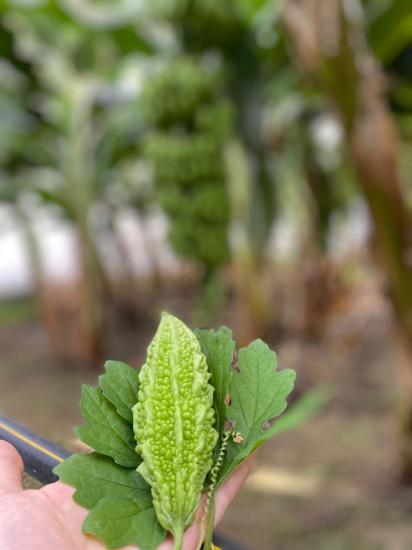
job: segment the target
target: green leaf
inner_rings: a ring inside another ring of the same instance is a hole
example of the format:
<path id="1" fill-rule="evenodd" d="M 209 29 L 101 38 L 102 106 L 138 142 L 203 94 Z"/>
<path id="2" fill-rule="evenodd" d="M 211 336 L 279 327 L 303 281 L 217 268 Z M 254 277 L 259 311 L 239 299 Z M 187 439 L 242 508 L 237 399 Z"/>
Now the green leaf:
<path id="1" fill-rule="evenodd" d="M 275 371 L 277 366 L 276 354 L 261 340 L 256 340 L 247 347 L 240 350 L 238 357 L 238 365 L 239 371 L 234 371 L 229 390 L 232 405 L 228 408 L 228 418 L 232 423 L 236 432 L 240 432 L 244 440 L 240 443 L 229 441 L 223 465 L 220 471 L 218 479 L 219 486 L 237 466 L 272 435 L 273 427 L 265 429 L 267 423 L 282 413 L 287 406 L 286 398 L 293 388 L 295 377 L 295 371 L 288 369 L 279 372 Z"/>
<path id="2" fill-rule="evenodd" d="M 232 331 L 226 327 L 221 327 L 217 331 L 204 329 L 195 329 L 194 332 L 200 343 L 203 352 L 206 357 L 208 369 L 211 374 L 211 384 L 214 386 L 213 403 L 216 416 L 216 422 L 215 427 L 219 434 L 219 444 L 216 446 L 214 459 L 215 463 L 219 454 L 221 440 L 224 434 L 227 407 L 225 402 L 229 392 L 229 387 L 233 371 L 232 367 L 232 363 L 235 347 L 235 343 L 232 339 Z M 210 548 L 214 524 L 214 496 L 212 493 L 207 518 L 206 537 L 204 543 L 204 548 Z M 208 486 L 211 480 L 207 479 L 205 484 Z"/>
<path id="3" fill-rule="evenodd" d="M 293 388 L 295 377 L 295 371 L 288 369 L 279 372 L 275 371 L 277 366 L 276 354 L 261 340 L 255 340 L 247 348 L 243 348 L 239 351 L 238 362 L 239 371 L 234 371 L 230 388 L 231 404 L 228 413 L 229 420 L 234 424 L 235 430 L 241 433 L 244 438 L 241 448 L 255 448 L 262 442 L 270 437 L 270 429 L 264 432 L 264 423 L 276 417 L 283 412 L 287 405 L 286 398 Z"/>
<path id="4" fill-rule="evenodd" d="M 113 404 L 116 409 L 117 413 L 127 421 L 133 423 L 132 407 L 137 403 L 139 386 L 138 371 L 132 368 L 123 362 L 115 361 L 107 361 L 105 364 L 106 373 L 99 377 L 99 383 L 105 397 Z"/>
<path id="5" fill-rule="evenodd" d="M 166 531 L 161 527 L 157 521 L 154 509 L 152 506 L 145 507 L 133 499 L 128 498 L 116 499 L 104 499 L 90 512 L 83 525 L 83 532 L 94 535 L 103 541 L 108 548 L 120 548 L 130 544 L 138 546 L 140 550 L 155 550 L 166 537 Z"/>
<path id="6" fill-rule="evenodd" d="M 201 345 L 202 351 L 206 357 L 208 369 L 211 374 L 211 383 L 215 389 L 214 394 L 214 407 L 216 415 L 216 421 L 215 428 L 221 437 L 224 429 L 226 414 L 226 399 L 233 370 L 231 366 L 235 347 L 235 343 L 232 339 L 232 331 L 226 327 L 222 327 L 217 330 L 195 329 L 194 332 Z"/>
<path id="7" fill-rule="evenodd" d="M 368 27 L 368 36 L 370 45 L 379 59 L 384 63 L 390 63 L 410 44 L 412 37 L 412 5 L 410 0 L 398 0 L 390 2 L 386 2 L 385 8 L 377 11 L 377 16 L 373 18 Z"/>
<path id="8" fill-rule="evenodd" d="M 61 481 L 76 488 L 74 498 L 78 504 L 88 509 L 93 508 L 100 501 L 107 497 L 126 498 L 133 498 L 138 501 L 141 506 L 151 505 L 152 500 L 150 487 L 136 470 L 122 467 L 115 464 L 111 458 L 95 453 L 89 454 L 75 454 L 54 469 Z"/>
<path id="9" fill-rule="evenodd" d="M 135 449 L 135 440 L 132 426 L 118 414 L 115 408 L 104 396 L 102 390 L 89 386 L 83 386 L 81 405 L 82 413 L 87 422 L 85 426 L 78 427 L 75 432 L 82 441 L 100 453 L 111 457 L 116 463 L 126 467 L 135 467 L 139 464 L 140 459 Z"/>

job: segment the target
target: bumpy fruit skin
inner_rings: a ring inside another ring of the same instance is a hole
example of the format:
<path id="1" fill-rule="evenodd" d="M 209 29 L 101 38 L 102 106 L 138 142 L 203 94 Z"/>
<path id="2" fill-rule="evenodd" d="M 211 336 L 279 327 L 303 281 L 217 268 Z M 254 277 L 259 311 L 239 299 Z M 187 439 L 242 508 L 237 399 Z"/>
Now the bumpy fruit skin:
<path id="1" fill-rule="evenodd" d="M 149 347 L 147 359 L 139 374 L 140 384 L 138 402 L 133 409 L 135 437 L 138 443 L 136 448 L 144 460 L 138 470 L 152 488 L 153 502 L 159 522 L 179 539 L 184 529 L 192 523 L 198 506 L 205 478 L 212 465 L 212 453 L 217 440 L 217 433 L 214 427 L 213 388 L 208 382 L 210 375 L 207 370 L 206 359 L 194 334 L 186 325 L 174 316 L 164 313 L 156 335 Z"/>

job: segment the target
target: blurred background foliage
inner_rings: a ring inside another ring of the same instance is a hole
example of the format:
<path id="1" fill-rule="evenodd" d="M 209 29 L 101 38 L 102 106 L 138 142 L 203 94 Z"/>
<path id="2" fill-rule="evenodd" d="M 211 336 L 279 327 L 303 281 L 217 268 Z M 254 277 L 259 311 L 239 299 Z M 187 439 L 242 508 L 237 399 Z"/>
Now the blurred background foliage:
<path id="1" fill-rule="evenodd" d="M 17 290 L 10 284 L 13 274 L 0 278 L 0 326 L 17 330 L 41 329 L 48 342 L 48 361 L 74 378 L 100 368 L 103 358 L 117 353 L 119 359 L 141 358 L 160 309 L 170 308 L 195 325 L 230 324 L 240 345 L 260 336 L 281 347 L 295 341 L 300 362 L 316 347 L 316 363 L 324 364 L 337 353 L 342 370 L 350 359 L 351 343 L 343 349 L 353 317 L 365 315 L 364 334 L 369 334 L 368 315 L 379 301 L 381 314 L 390 327 L 376 346 L 388 339 L 395 391 L 388 408 L 396 422 L 392 470 L 407 484 L 412 481 L 412 2 L 406 0 L 239 0 L 4 0 L 0 5 L 0 243 L 15 231 L 26 262 L 27 284 Z M 60 227 L 71 236 L 57 243 L 63 276 L 53 277 L 47 241 Z M 330 371 L 302 366 L 298 390 L 330 380 Z M 327 543 L 327 548 L 370 548 L 365 544 L 355 545 Z M 327 347 L 337 325 L 336 350 Z M 372 358 L 374 345 L 370 343 L 366 355 Z M 278 548 L 313 547 L 284 544 Z"/>

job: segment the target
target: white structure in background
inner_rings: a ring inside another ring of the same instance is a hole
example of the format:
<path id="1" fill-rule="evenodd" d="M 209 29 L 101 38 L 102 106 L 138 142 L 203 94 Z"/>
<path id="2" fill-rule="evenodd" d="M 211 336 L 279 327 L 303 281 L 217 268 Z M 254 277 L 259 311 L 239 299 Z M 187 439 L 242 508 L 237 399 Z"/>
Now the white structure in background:
<path id="1" fill-rule="evenodd" d="M 156 213 L 145 222 L 146 244 L 143 239 L 142 228 L 132 211 L 125 210 L 118 219 L 119 234 L 129 252 L 136 275 L 145 276 L 150 273 L 151 265 L 146 248 L 148 244 L 154 252 L 159 267 L 163 272 L 170 273 L 177 270 L 179 262 L 167 243 L 167 222 L 162 214 Z M 34 217 L 33 225 L 41 247 L 44 273 L 49 280 L 65 281 L 75 277 L 78 272 L 76 243 L 71 225 L 42 213 Z M 1 227 L 0 232 L 0 298 L 28 293 L 32 286 L 29 266 L 21 233 L 13 222 L 11 214 L 7 207 L 1 205 L 0 210 Z M 355 201 L 346 216 L 337 216 L 332 225 L 329 245 L 329 249 L 335 257 L 343 256 L 350 251 L 363 247 L 370 233 L 369 217 L 363 202 Z M 298 249 L 298 232 L 291 219 L 281 218 L 274 227 L 271 258 L 285 259 L 294 256 Z M 105 262 L 112 274 L 116 275 L 116 267 L 119 263 L 116 250 L 106 239 L 100 246 Z"/>
<path id="2" fill-rule="evenodd" d="M 67 281 L 77 276 L 78 270 L 75 235 L 70 223 L 55 218 L 40 209 L 33 217 L 33 227 L 39 243 L 42 256 L 43 268 L 46 279 L 56 281 Z M 0 205 L 0 298 L 19 295 L 30 292 L 32 285 L 30 270 L 23 237 L 8 207 Z M 119 217 L 118 225 L 119 233 L 130 255 L 135 274 L 143 276 L 150 274 L 151 265 L 146 250 L 147 243 L 143 239 L 142 228 L 132 211 L 125 210 Z M 162 271 L 171 272 L 177 268 L 178 262 L 167 243 L 167 223 L 163 215 L 156 213 L 146 221 L 144 230 Z M 115 274 L 119 260 L 116 256 L 115 248 L 105 239 L 100 245 L 106 265 Z"/>

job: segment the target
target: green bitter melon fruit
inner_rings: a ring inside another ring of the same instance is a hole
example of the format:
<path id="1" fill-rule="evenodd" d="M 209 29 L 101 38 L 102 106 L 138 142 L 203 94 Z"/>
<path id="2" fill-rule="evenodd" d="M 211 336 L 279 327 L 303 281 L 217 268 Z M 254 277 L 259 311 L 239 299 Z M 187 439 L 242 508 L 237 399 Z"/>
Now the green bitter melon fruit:
<path id="1" fill-rule="evenodd" d="M 174 535 L 176 550 L 181 548 L 184 530 L 193 523 L 200 499 L 206 476 L 212 465 L 212 455 L 218 435 L 214 427 L 213 388 L 209 383 L 210 375 L 207 370 L 206 359 L 194 334 L 184 323 L 172 315 L 164 313 L 156 335 L 149 347 L 147 359 L 139 374 L 140 386 L 137 403 L 133 409 L 134 427 L 137 443 L 137 452 L 141 454 L 143 461 L 137 469 L 151 487 L 154 505 L 159 522 Z"/>

